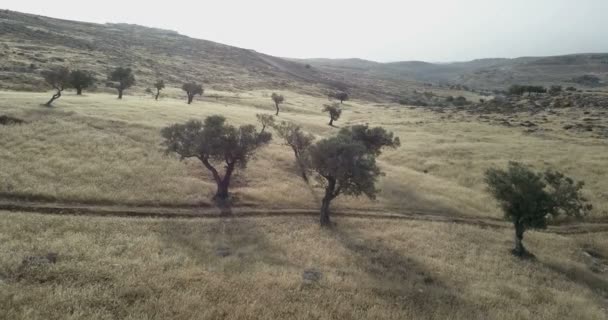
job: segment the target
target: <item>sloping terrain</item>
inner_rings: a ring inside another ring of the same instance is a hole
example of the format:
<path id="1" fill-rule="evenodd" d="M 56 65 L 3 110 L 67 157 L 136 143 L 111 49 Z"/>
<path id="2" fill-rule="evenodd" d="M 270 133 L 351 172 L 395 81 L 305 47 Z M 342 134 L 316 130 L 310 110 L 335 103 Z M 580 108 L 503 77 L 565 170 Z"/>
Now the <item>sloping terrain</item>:
<path id="1" fill-rule="evenodd" d="M 47 69 L 56 65 L 65 65 L 94 71 L 99 80 L 105 79 L 107 72 L 117 66 L 131 67 L 136 75 L 140 88 L 150 87 L 158 79 L 163 79 L 171 85 L 178 86 L 185 81 L 200 81 L 215 89 L 238 90 L 257 88 L 279 88 L 322 85 L 323 75 L 318 71 L 306 68 L 303 64 L 269 56 L 250 50 L 233 47 L 209 41 L 194 39 L 170 31 L 125 24 L 98 24 L 70 21 L 0 10 L 0 87 L 11 89 L 45 89 L 44 84 L 39 74 L 41 69 Z"/>
<path id="2" fill-rule="evenodd" d="M 389 80 L 405 80 L 429 82 L 448 85 L 463 85 L 476 89 L 507 89 L 511 84 L 521 83 L 545 85 L 557 84 L 587 88 L 608 85 L 608 54 L 579 54 L 572 55 L 549 57 L 525 57 L 513 59 L 483 59 L 466 62 L 446 63 L 432 63 L 417 61 L 412 61 L 381 63 L 356 59 L 315 59 L 303 60 L 320 69 L 337 74 L 342 74 L 345 78 L 362 77 L 368 77 Z M 596 85 L 590 85 L 576 82 L 574 78 L 590 75 L 598 77 L 600 82 Z"/>

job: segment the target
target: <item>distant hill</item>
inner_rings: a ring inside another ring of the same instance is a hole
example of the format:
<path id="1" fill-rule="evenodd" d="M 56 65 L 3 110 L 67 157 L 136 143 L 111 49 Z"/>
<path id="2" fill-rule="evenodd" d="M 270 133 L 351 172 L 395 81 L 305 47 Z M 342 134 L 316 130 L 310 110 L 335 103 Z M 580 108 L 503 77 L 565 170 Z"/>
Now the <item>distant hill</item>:
<path id="1" fill-rule="evenodd" d="M 382 63 L 357 59 L 311 59 L 299 61 L 306 61 L 315 67 L 328 72 L 341 73 L 343 77 L 369 77 L 381 79 L 404 80 L 430 82 L 438 84 L 458 84 L 480 89 L 503 89 L 515 83 L 525 83 L 546 85 L 553 84 L 571 85 L 577 83 L 573 79 L 587 75 L 599 78 L 601 85 L 608 85 L 608 54 L 581 54 L 547 57 L 524 57 L 512 59 L 499 58 L 474 60 L 467 62 L 441 63 L 431 63 L 419 61 L 409 61 Z"/>
<path id="2" fill-rule="evenodd" d="M 131 67 L 135 71 L 139 89 L 150 87 L 158 79 L 164 79 L 170 86 L 179 87 L 185 81 L 201 81 L 206 87 L 220 90 L 287 89 L 310 93 L 323 94 L 330 90 L 347 90 L 355 97 L 372 99 L 381 98 L 397 99 L 419 88 L 428 88 L 428 83 L 446 85 L 460 84 L 479 89 L 503 89 L 514 83 L 567 84 L 573 79 L 588 76 L 598 77 L 600 83 L 608 83 L 608 54 L 585 54 L 544 58 L 488 59 L 443 64 L 414 61 L 383 63 L 358 59 L 294 59 L 274 57 L 251 50 L 188 37 L 171 31 L 128 24 L 99 24 L 64 20 L 4 10 L 0 10 L 0 89 L 23 90 L 43 90 L 47 88 L 39 73 L 43 70 L 60 65 L 92 70 L 100 80 L 104 80 L 108 71 L 117 66 Z M 586 77 L 580 85 L 593 85 Z"/>

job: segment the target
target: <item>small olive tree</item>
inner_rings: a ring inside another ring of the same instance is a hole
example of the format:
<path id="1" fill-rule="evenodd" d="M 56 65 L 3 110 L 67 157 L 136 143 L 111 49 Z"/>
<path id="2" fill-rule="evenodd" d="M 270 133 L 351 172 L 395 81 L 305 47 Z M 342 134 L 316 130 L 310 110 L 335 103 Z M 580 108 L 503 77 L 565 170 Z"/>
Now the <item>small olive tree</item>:
<path id="1" fill-rule="evenodd" d="M 70 73 L 70 77 L 69 82 L 70 82 L 70 86 L 76 89 L 77 95 L 82 95 L 82 90 L 90 87 L 94 84 L 96 80 L 90 71 L 83 70 L 75 70 Z"/>
<path id="2" fill-rule="evenodd" d="M 187 104 L 191 104 L 196 94 L 197 95 L 203 95 L 204 91 L 204 90 L 201 84 L 193 83 L 195 82 L 189 82 L 191 83 L 186 83 L 182 85 L 182 90 L 186 92 L 187 96 Z"/>
<path id="3" fill-rule="evenodd" d="M 321 140 L 309 148 L 308 155 L 308 167 L 317 174 L 318 179 L 325 188 L 325 192 L 320 211 L 320 222 L 322 226 L 330 226 L 330 202 L 341 194 L 355 196 L 365 195 L 374 200 L 378 190 L 375 185 L 378 178 L 382 173 L 376 164 L 376 158 L 384 147 L 397 148 L 401 142 L 391 133 L 380 127 L 370 129 L 367 125 L 359 125 L 342 129 L 337 136 Z"/>
<path id="4" fill-rule="evenodd" d="M 258 121 L 262 126 L 261 132 L 264 132 L 266 128 L 270 127 L 274 127 L 275 123 L 275 120 L 273 116 L 268 114 L 256 114 L 256 117 Z"/>
<path id="5" fill-rule="evenodd" d="M 344 92 L 338 92 L 333 94 L 333 97 L 341 101 L 339 102 L 342 103 L 347 100 L 349 99 L 349 97 L 348 93 Z"/>
<path id="6" fill-rule="evenodd" d="M 118 93 L 118 99 L 122 99 L 123 94 L 124 90 L 125 90 L 135 85 L 136 81 L 131 69 L 129 68 L 118 67 L 111 72 L 108 77 L 109 83 L 108 81 L 108 86 L 117 89 Z"/>
<path id="7" fill-rule="evenodd" d="M 497 199 L 504 213 L 505 218 L 513 223 L 515 231 L 515 246 L 512 252 L 515 256 L 524 257 L 531 256 L 524 247 L 523 242 L 524 232 L 528 229 L 543 229 L 547 227 L 548 217 L 554 217 L 563 214 L 580 218 L 588 214 L 592 207 L 581 193 L 584 183 L 575 181 L 559 172 L 550 170 L 540 173 L 536 172 L 520 163 L 510 162 L 507 169 L 490 168 L 485 173 L 485 178 L 490 194 Z"/>
<path id="8" fill-rule="evenodd" d="M 315 138 L 312 134 L 303 131 L 301 127 L 291 122 L 283 121 L 281 123 L 273 125 L 274 128 L 278 136 L 282 138 L 286 145 L 292 149 L 297 164 L 300 170 L 301 176 L 305 182 L 309 182 L 306 163 L 307 153 L 308 150 Z"/>
<path id="9" fill-rule="evenodd" d="M 59 67 L 43 72 L 43 77 L 48 84 L 55 90 L 55 92 L 49 101 L 45 104 L 48 108 L 52 106 L 53 101 L 60 98 L 63 90 L 69 86 L 70 82 L 70 72 L 68 68 L 64 67 Z"/>
<path id="10" fill-rule="evenodd" d="M 271 134 L 267 132 L 257 132 L 254 125 L 244 125 L 237 128 L 225 123 L 226 119 L 218 115 L 207 117 L 204 122 L 192 120 L 182 124 L 176 124 L 162 129 L 161 133 L 164 139 L 164 144 L 167 153 L 177 153 L 181 159 L 190 158 L 197 158 L 206 169 L 210 171 L 217 185 L 217 189 L 214 199 L 225 200 L 229 197 L 229 187 L 232 175 L 237 166 L 244 170 L 249 160 L 259 148 L 267 144 L 271 139 Z M 223 165 L 225 169 L 222 176 L 217 168 L 218 165 Z"/>
<path id="11" fill-rule="evenodd" d="M 155 100 L 159 100 L 158 99 L 160 95 L 160 91 L 164 89 L 165 87 L 165 85 L 164 80 L 158 80 L 154 85 L 157 91 L 155 96 Z"/>
<path id="12" fill-rule="evenodd" d="M 334 103 L 336 104 L 329 105 L 325 105 L 323 109 L 323 111 L 328 113 L 330 117 L 329 125 L 333 127 L 333 122 L 339 120 L 340 116 L 341 116 L 342 110 L 339 105 L 340 104 Z"/>
<path id="13" fill-rule="evenodd" d="M 284 96 L 276 93 L 272 93 L 271 98 L 275 104 L 276 110 L 276 114 L 274 115 L 278 116 L 279 112 L 279 105 L 283 103 L 285 100 Z"/>

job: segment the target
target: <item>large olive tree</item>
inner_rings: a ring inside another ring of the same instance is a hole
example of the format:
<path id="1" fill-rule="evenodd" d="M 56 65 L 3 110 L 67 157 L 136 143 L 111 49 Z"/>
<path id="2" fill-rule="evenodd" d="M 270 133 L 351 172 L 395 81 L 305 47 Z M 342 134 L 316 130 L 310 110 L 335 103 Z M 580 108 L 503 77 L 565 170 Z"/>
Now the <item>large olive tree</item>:
<path id="1" fill-rule="evenodd" d="M 386 147 L 397 148 L 401 142 L 391 133 L 380 127 L 370 128 L 366 125 L 358 125 L 342 129 L 337 136 L 320 140 L 308 149 L 308 168 L 315 172 L 319 180 L 325 188 L 325 194 L 321 204 L 320 217 L 321 226 L 330 226 L 330 205 L 332 200 L 342 194 L 356 196 L 364 195 L 374 200 L 378 190 L 375 185 L 378 178 L 382 173 L 376 164 L 376 157 L 380 154 L 382 149 Z"/>
<path id="2" fill-rule="evenodd" d="M 193 82 L 189 82 L 184 84 L 183 83 L 182 90 L 186 92 L 187 96 L 187 104 L 191 104 L 193 100 L 195 95 L 203 95 L 204 91 L 204 90 L 201 84 L 198 84 Z"/>
<path id="3" fill-rule="evenodd" d="M 585 183 L 575 181 L 559 172 L 550 170 L 540 173 L 533 170 L 520 163 L 510 162 L 507 169 L 491 168 L 485 172 L 485 180 L 492 196 L 497 199 L 504 213 L 505 218 L 513 223 L 515 231 L 515 246 L 512 252 L 515 256 L 523 257 L 530 256 L 523 244 L 524 232 L 528 229 L 543 229 L 547 227 L 548 217 L 555 217 L 561 214 L 578 217 L 584 217 L 592 208 L 580 191 Z"/>
<path id="4" fill-rule="evenodd" d="M 177 153 L 182 159 L 189 158 L 197 158 L 206 169 L 210 171 L 218 187 L 214 198 L 221 200 L 227 199 L 229 195 L 229 186 L 233 172 L 238 167 L 244 169 L 250 159 L 259 148 L 267 144 L 271 139 L 271 134 L 267 132 L 258 132 L 254 125 L 243 125 L 237 128 L 231 125 L 226 124 L 226 119 L 222 116 L 217 115 L 207 117 L 204 122 L 192 120 L 182 124 L 176 124 L 162 129 L 161 133 L 164 139 L 167 153 Z M 217 166 L 224 166 L 224 171 L 222 175 Z"/>
<path id="5" fill-rule="evenodd" d="M 323 111 L 328 113 L 330 117 L 329 126 L 333 126 L 333 122 L 339 120 L 340 116 L 341 116 L 342 110 L 339 104 L 335 103 L 336 104 L 329 105 L 325 105 L 323 109 Z"/>
<path id="6" fill-rule="evenodd" d="M 131 69 L 129 68 L 118 67 L 111 72 L 108 76 L 108 86 L 117 89 L 118 93 L 118 99 L 122 99 L 123 94 L 124 90 L 125 90 L 135 85 L 135 78 Z"/>
<path id="7" fill-rule="evenodd" d="M 276 110 L 276 114 L 274 115 L 278 116 L 280 110 L 279 109 L 279 105 L 283 103 L 285 100 L 284 96 L 276 93 L 272 93 L 271 98 L 275 104 Z"/>
<path id="8" fill-rule="evenodd" d="M 71 86 L 77 91 L 77 95 L 82 95 L 82 90 L 88 88 L 94 84 L 96 79 L 91 72 L 84 70 L 73 70 L 70 74 L 69 81 Z"/>

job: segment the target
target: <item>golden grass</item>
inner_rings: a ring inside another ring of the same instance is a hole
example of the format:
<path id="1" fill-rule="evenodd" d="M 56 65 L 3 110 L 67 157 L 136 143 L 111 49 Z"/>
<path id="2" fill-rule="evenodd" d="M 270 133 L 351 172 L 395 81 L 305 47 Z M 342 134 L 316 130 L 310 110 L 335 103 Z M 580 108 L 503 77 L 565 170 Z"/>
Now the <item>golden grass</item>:
<path id="1" fill-rule="evenodd" d="M 126 96 L 122 101 L 109 94 L 89 94 L 79 97 L 67 92 L 51 110 L 40 106 L 49 94 L 0 92 L 0 113 L 24 118 L 30 124 L 19 126 L 0 126 L 0 194 L 4 197 L 13 197 L 65 201 L 134 204 L 159 204 L 188 205 L 208 203 L 215 186 L 206 171 L 195 161 L 180 162 L 174 157 L 162 154 L 160 129 L 169 124 L 193 118 L 201 119 L 212 114 L 223 114 L 233 124 L 255 123 L 255 113 L 273 113 L 274 107 L 269 97 L 271 91 L 256 91 L 236 93 L 214 91 L 222 98 L 202 97 L 188 106 L 177 89 L 169 88 L 161 101 L 154 101 L 148 96 Z M 400 149 L 386 151 L 379 161 L 386 174 L 378 184 L 382 190 L 376 202 L 364 199 L 338 198 L 335 205 L 341 207 L 431 210 L 477 216 L 501 216 L 496 206 L 484 190 L 483 171 L 490 166 L 503 165 L 510 160 L 524 161 L 540 169 L 554 167 L 587 182 L 586 191 L 596 208 L 594 215 L 604 215 L 608 209 L 608 182 L 604 178 L 608 173 L 608 150 L 606 141 L 583 134 L 573 135 L 559 130 L 529 135 L 520 127 L 504 127 L 481 122 L 461 113 L 442 114 L 390 104 L 372 104 L 359 101 L 348 101 L 341 119 L 335 124 L 342 126 L 358 123 L 383 126 L 396 132 L 403 144 Z M 263 149 L 245 171 L 241 171 L 235 179 L 232 190 L 241 203 L 265 207 L 300 208 L 315 208 L 319 205 L 311 191 L 298 177 L 290 150 L 277 140 Z M 320 138 L 335 133 L 338 129 L 327 126 L 328 117 L 320 111 L 327 99 L 289 92 L 279 92 L 288 98 L 278 119 L 297 122 Z M 558 115 L 549 115 L 558 127 L 563 119 Z"/>
<path id="2" fill-rule="evenodd" d="M 338 226 L 332 230 L 323 230 L 309 217 L 205 219 L 201 220 L 76 217 L 0 212 L 0 319 L 356 319 L 606 319 L 606 301 L 595 290 L 606 289 L 606 282 L 589 282 L 593 277 L 581 253 L 583 248 L 593 247 L 595 251 L 607 252 L 605 233 L 566 237 L 544 233 L 528 232 L 527 245 L 538 257 L 538 261 L 522 261 L 509 255 L 511 231 L 443 223 L 349 219 L 336 219 Z M 27 256 L 45 255 L 50 252 L 58 253 L 57 264 L 25 267 L 21 261 Z M 307 268 L 322 272 L 319 283 L 304 284 L 302 274 Z M 230 255 L 222 258 L 216 254 L 217 248 L 229 248 Z"/>

